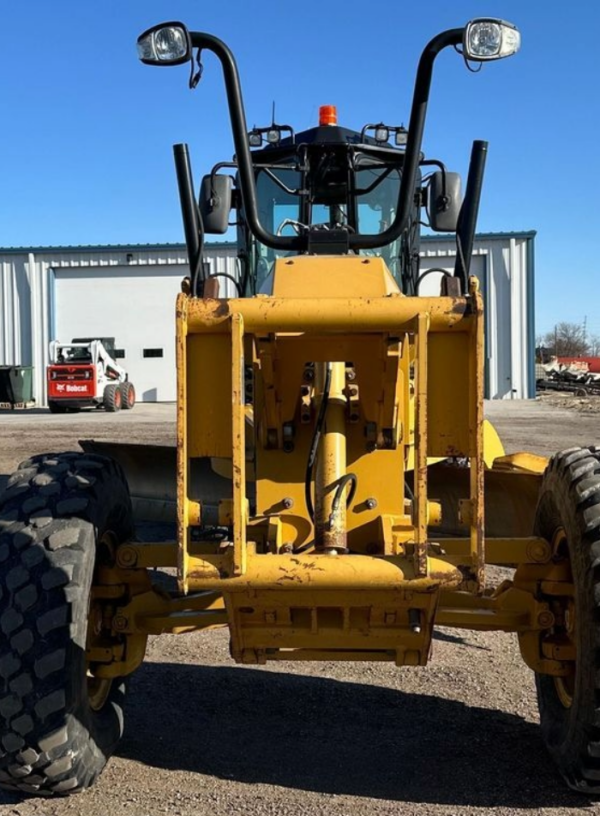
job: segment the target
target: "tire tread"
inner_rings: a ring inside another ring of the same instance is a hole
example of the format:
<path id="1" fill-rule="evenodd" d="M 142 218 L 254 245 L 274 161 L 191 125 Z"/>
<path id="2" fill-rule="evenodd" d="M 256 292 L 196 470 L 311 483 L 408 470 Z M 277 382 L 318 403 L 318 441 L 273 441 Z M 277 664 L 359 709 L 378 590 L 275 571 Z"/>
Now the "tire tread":
<path id="1" fill-rule="evenodd" d="M 66 794 L 88 787 L 101 771 L 122 733 L 115 734 L 111 744 L 99 747 L 89 729 L 73 715 L 73 702 L 68 693 L 76 685 L 69 679 L 74 650 L 85 650 L 87 621 L 86 612 L 95 556 L 96 531 L 102 527 L 102 515 L 112 500 L 114 508 L 112 522 L 121 541 L 133 535 L 131 504 L 121 467 L 108 458 L 92 454 L 68 453 L 38 455 L 24 462 L 8 482 L 7 489 L 0 498 L 0 633 L 0 788 L 39 794 Z M 119 708 L 124 689 L 117 684 L 115 705 Z M 118 711 L 114 721 L 122 724 L 122 716 Z"/>
<path id="2" fill-rule="evenodd" d="M 580 448 L 571 448 L 556 454 L 552 457 L 545 472 L 538 505 L 538 518 L 543 503 L 551 493 L 556 507 L 561 506 L 561 518 L 567 520 L 573 541 L 569 540 L 569 545 L 577 591 L 584 593 L 592 606 L 590 620 L 584 620 L 583 625 L 591 628 L 592 645 L 585 655 L 578 654 L 578 671 L 593 688 L 591 709 L 581 706 L 576 712 L 563 715 L 586 720 L 564 730 L 566 735 L 562 743 L 556 738 L 557 728 L 550 714 L 552 705 L 548 702 L 549 686 L 544 676 L 536 675 L 542 730 L 547 746 L 561 773 L 570 787 L 582 793 L 596 795 L 600 794 L 600 647 L 600 518 L 600 445 Z M 536 532 L 543 535 L 546 531 L 536 521 Z M 579 704 L 575 697 L 571 711 Z"/>

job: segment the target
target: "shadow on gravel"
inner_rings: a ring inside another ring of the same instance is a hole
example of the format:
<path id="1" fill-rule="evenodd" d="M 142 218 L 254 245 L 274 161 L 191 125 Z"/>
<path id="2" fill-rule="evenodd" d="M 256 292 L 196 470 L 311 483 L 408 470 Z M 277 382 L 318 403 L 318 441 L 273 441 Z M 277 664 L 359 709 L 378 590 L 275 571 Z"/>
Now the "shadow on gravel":
<path id="1" fill-rule="evenodd" d="M 25 419 L 30 416 L 45 416 L 51 418 L 71 417 L 72 420 L 73 415 L 79 413 L 88 414 L 98 412 L 104 414 L 104 412 L 94 408 L 84 408 L 74 411 L 70 411 L 64 414 L 52 414 L 48 408 L 39 407 L 21 410 L 17 409 L 0 409 L 0 417 L 5 416 L 10 416 L 19 419 Z"/>
<path id="2" fill-rule="evenodd" d="M 368 685 L 243 668 L 220 668 L 146 663 L 133 678 L 126 718 L 126 735 L 118 751 L 120 756 L 155 767 L 200 773 L 247 783 L 263 783 L 304 790 L 408 802 L 461 806 L 532 808 L 545 807 L 582 808 L 588 800 L 569 791 L 555 773 L 541 741 L 537 726 L 505 712 L 469 707 L 460 702 Z"/>
<path id="3" fill-rule="evenodd" d="M 10 474 L 0 474 L 0 495 L 1 495 L 5 488 L 7 483 L 10 476 Z"/>
<path id="4" fill-rule="evenodd" d="M 24 419 L 29 416 L 34 416 L 45 415 L 50 416 L 50 411 L 46 408 L 31 408 L 24 410 L 0 409 L 0 417 L 7 416 L 17 417 L 19 419 Z"/>
<path id="5" fill-rule="evenodd" d="M 454 644 L 467 646 L 468 648 L 486 651 L 490 651 L 489 647 L 483 646 L 470 642 L 462 636 L 446 632 L 443 632 L 438 629 L 434 629 L 433 635 L 433 639 L 442 642 L 446 642 Z"/>

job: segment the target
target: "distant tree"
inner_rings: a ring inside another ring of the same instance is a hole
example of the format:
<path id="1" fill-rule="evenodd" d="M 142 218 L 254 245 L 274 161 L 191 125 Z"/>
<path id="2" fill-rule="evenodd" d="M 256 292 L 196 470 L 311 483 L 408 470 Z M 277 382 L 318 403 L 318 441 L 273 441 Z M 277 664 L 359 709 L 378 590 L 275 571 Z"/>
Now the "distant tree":
<path id="1" fill-rule="evenodd" d="M 596 335 L 592 335 L 589 339 L 589 355 L 595 357 L 600 356 L 600 336 Z"/>
<path id="2" fill-rule="evenodd" d="M 565 322 L 561 322 L 556 325 L 555 330 L 545 334 L 541 345 L 545 346 L 553 356 L 560 357 L 573 357 L 588 356 L 590 353 L 590 344 L 587 339 L 584 326 L 579 324 Z"/>

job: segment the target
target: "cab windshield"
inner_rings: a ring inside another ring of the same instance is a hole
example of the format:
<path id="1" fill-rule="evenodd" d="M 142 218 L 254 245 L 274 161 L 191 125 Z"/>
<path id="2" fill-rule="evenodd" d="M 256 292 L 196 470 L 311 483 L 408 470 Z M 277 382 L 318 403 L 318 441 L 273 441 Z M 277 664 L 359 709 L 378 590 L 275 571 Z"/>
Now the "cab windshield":
<path id="1" fill-rule="evenodd" d="M 321 166 L 301 168 L 290 164 L 259 167 L 256 173 L 257 196 L 260 221 L 267 230 L 277 235 L 290 236 L 306 232 L 309 228 L 328 229 L 345 228 L 354 233 L 370 235 L 383 233 L 393 222 L 398 204 L 401 174 L 398 158 L 390 164 L 365 154 L 353 155 L 351 168 L 344 167 L 339 161 L 331 160 L 328 166 L 321 156 Z M 272 274 L 275 260 L 293 253 L 272 249 L 255 240 L 252 243 L 247 294 L 270 292 Z M 360 255 L 381 256 L 398 282 L 400 273 L 399 240 L 379 249 L 361 250 Z"/>

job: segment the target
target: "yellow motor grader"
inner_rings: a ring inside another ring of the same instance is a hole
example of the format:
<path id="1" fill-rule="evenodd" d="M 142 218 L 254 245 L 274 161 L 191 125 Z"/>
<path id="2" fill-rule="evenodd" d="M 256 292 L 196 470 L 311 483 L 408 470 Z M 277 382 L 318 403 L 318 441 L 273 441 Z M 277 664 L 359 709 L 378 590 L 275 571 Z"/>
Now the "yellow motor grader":
<path id="1" fill-rule="evenodd" d="M 155 477 L 168 451 L 89 447 L 84 452 L 39 455 L 21 464 L 0 500 L 0 784 L 10 789 L 34 793 L 66 793 L 85 788 L 98 776 L 121 737 L 126 680 L 143 661 L 147 636 L 229 626 L 233 660 L 248 665 L 277 660 L 390 661 L 399 666 L 425 666 L 431 653 L 433 626 L 516 632 L 523 659 L 536 675 L 542 732 L 550 753 L 570 787 L 594 793 L 600 785 L 600 689 L 597 670 L 600 543 L 600 448 L 571 448 L 548 460 L 526 453 L 506 455 L 494 430 L 484 419 L 484 309 L 478 282 L 469 272 L 487 145 L 475 141 L 463 197 L 459 177 L 421 151 L 434 60 L 444 48 L 455 48 L 467 63 L 491 61 L 517 52 L 521 38 L 514 25 L 486 17 L 434 36 L 421 55 L 408 128 L 380 123 L 355 131 L 339 126 L 332 105 L 321 108 L 319 125 L 301 133 L 278 123 L 248 131 L 235 59 L 223 41 L 172 22 L 147 30 L 137 41 L 141 61 L 155 65 L 189 64 L 194 87 L 206 52 L 215 55 L 223 70 L 236 156 L 205 175 L 196 199 L 186 145 L 174 147 L 190 270 L 176 304 L 178 400 L 172 498 Z M 122 465 L 141 460 L 146 491 L 132 490 L 136 511 L 146 517 L 175 513 L 177 539 L 158 543 L 135 539 L 133 505 Z M 238 227 L 239 276 L 212 275 L 203 258 L 204 234 L 223 234 L 232 220 Z M 456 234 L 455 270 L 419 269 L 419 224 L 426 217 L 432 230 Z M 486 588 L 485 566 L 512 567 L 511 579 Z M 154 578 L 164 568 L 177 568 L 178 587 L 168 590 Z"/>

